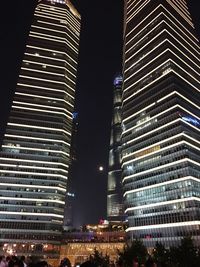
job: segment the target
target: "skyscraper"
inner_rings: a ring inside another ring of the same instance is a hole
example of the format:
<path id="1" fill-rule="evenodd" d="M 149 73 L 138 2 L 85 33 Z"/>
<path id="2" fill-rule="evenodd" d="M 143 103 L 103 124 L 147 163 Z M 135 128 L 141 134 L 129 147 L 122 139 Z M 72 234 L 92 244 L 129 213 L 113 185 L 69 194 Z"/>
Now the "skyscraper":
<path id="1" fill-rule="evenodd" d="M 124 194 L 129 224 L 127 231 L 133 238 L 141 238 L 148 247 L 154 246 L 156 241 L 163 242 L 166 246 L 177 245 L 182 237 L 189 235 L 193 237 L 195 242 L 200 244 L 200 215 L 199 210 L 200 204 L 199 139 L 200 120 L 198 116 L 200 100 L 199 92 L 200 84 L 200 52 L 198 40 L 195 36 L 193 23 L 185 0 L 155 0 L 133 1 L 127 0 L 125 4 L 124 42 L 124 84 L 122 96 L 122 123 L 123 127 L 122 140 L 122 158 Z"/>
<path id="2" fill-rule="evenodd" d="M 122 76 L 118 75 L 114 80 L 114 86 L 113 109 L 113 115 L 111 127 L 110 149 L 109 154 L 109 166 L 108 175 L 107 210 L 107 214 L 108 220 L 113 221 L 122 221 L 124 216 L 123 206 L 122 201 L 123 196 L 122 191 L 122 187 L 121 174 L 122 176 L 121 167 L 121 159 L 120 155 L 121 151 L 121 131 L 122 133 L 121 124 L 121 112 L 122 80 Z"/>
<path id="3" fill-rule="evenodd" d="M 17 84 L 0 153 L 0 242 L 5 244 L 5 249 L 12 244 L 16 244 L 8 249 L 15 249 L 17 243 L 27 246 L 27 250 L 43 244 L 46 246 L 59 244 L 63 221 L 64 209 L 70 158 L 70 149 L 72 125 L 72 116 L 74 101 L 79 43 L 80 23 L 80 16 L 69 0 L 39 0 L 35 11 Z"/>
<path id="4" fill-rule="evenodd" d="M 68 180 L 69 178 L 68 185 L 68 190 L 66 193 L 65 200 L 64 219 L 64 224 L 63 226 L 64 230 L 69 230 L 73 228 L 74 214 L 74 209 L 75 195 L 73 192 L 73 185 L 72 187 L 73 181 L 73 177 L 76 166 L 77 156 L 77 143 L 78 123 L 78 113 L 76 112 L 74 112 L 72 116 L 73 117 L 72 124 L 72 136 L 71 140 L 70 159 L 70 167 L 68 173 Z"/>

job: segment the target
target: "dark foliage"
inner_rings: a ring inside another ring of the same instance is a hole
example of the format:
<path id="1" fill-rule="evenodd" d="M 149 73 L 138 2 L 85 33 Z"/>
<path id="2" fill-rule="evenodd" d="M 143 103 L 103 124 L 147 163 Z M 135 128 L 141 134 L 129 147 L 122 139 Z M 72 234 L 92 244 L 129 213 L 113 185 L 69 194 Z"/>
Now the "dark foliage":
<path id="1" fill-rule="evenodd" d="M 126 245 L 123 250 L 122 252 L 119 252 L 119 256 L 120 262 L 122 262 L 124 267 L 129 267 L 133 266 L 133 262 L 136 261 L 138 261 L 139 264 L 143 264 L 146 262 L 147 256 L 147 250 L 146 248 L 140 240 L 134 240 L 131 245 Z"/>

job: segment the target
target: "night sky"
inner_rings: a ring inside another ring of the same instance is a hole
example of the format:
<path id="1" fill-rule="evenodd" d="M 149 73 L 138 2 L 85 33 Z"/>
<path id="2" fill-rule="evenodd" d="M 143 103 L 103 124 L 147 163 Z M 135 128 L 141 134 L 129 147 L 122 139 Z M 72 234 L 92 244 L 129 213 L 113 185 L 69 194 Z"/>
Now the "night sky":
<path id="1" fill-rule="evenodd" d="M 81 33 L 79 65 L 78 72 L 75 109 L 79 114 L 79 122 L 76 147 L 77 147 L 77 159 L 72 178 L 72 189 L 76 195 L 74 211 L 76 226 L 88 223 L 97 223 L 99 219 L 106 217 L 106 194 L 108 155 L 109 148 L 110 128 L 112 113 L 112 101 L 113 79 L 116 73 L 121 72 L 122 38 L 123 0 L 73 0 L 73 2 L 81 14 L 82 18 L 82 29 Z M 0 112 L 1 116 L 0 127 L 0 141 L 3 134 L 18 76 L 28 34 L 37 0 L 17 0 L 13 1 L 2 1 L 1 6 L 1 40 L 0 44 L 1 48 L 1 58 L 0 65 L 1 69 L 0 92 Z M 200 28 L 199 1 L 195 0 L 190 0 L 189 4 L 198 35 L 200 37 Z M 101 165 L 105 166 L 104 172 L 99 172 L 97 168 Z"/>

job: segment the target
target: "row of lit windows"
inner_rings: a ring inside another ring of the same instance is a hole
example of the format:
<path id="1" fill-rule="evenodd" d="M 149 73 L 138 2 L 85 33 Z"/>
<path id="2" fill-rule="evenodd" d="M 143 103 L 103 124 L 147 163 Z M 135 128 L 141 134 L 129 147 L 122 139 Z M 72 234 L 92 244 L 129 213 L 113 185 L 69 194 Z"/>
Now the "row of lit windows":
<path id="1" fill-rule="evenodd" d="M 26 138 L 24 142 L 23 139 L 17 141 L 16 143 L 16 139 L 11 142 L 5 140 L 3 146 L 4 147 L 8 149 L 12 149 L 18 151 L 20 151 L 20 149 L 29 148 L 42 149 L 45 151 L 53 152 L 58 151 L 62 151 L 69 152 L 69 144 L 68 146 L 62 143 L 47 144 L 48 142 L 43 143 L 33 140 L 27 140 Z"/>
<path id="2" fill-rule="evenodd" d="M 143 186 L 145 182 L 149 181 L 148 185 L 155 184 L 153 183 L 163 182 L 169 180 L 169 178 L 174 179 L 174 177 L 177 177 L 178 175 L 182 177 L 188 176 L 190 175 L 199 178 L 198 172 L 194 169 L 194 166 L 189 163 L 182 163 L 180 164 L 174 165 L 163 168 L 161 168 L 152 172 L 145 174 L 138 174 L 138 175 L 134 177 L 134 182 L 135 188 L 139 188 Z M 134 183 L 132 179 L 128 179 L 123 181 L 124 186 Z M 166 175 L 166 180 L 165 178 Z"/>
<path id="3" fill-rule="evenodd" d="M 46 223 L 42 223 L 36 222 L 38 223 L 30 222 L 32 223 L 20 222 L 22 223 L 16 222 L 12 222 L 8 221 L 10 222 L 0 222 L 0 228 L 11 229 L 17 228 L 18 229 L 24 229 L 29 230 L 27 229 L 38 230 L 47 230 L 51 229 L 53 232 L 53 230 L 57 230 L 58 226 L 59 225 L 53 225 L 53 223 L 49 222 L 48 224 Z"/>
<path id="4" fill-rule="evenodd" d="M 32 234 L 24 233 L 22 232 L 18 234 L 13 232 L 14 233 L 0 233 L 0 239 L 5 239 L 12 240 L 16 239 L 23 240 L 29 240 L 29 243 L 32 240 L 46 240 L 51 241 L 56 240 L 60 241 L 60 237 L 55 235 L 55 234 L 49 232 L 48 234 Z"/>
<path id="5" fill-rule="evenodd" d="M 37 213 L 50 214 L 48 213 L 55 212 L 57 214 L 62 214 L 63 212 L 63 207 L 59 208 L 55 208 L 50 206 L 47 208 L 45 207 L 44 209 L 41 205 L 41 207 L 36 207 L 36 208 L 24 206 L 22 207 L 16 206 L 18 205 L 12 206 L 13 205 L 2 207 L 0 205 L 0 212 L 5 211 L 7 211 L 9 215 L 9 212 L 15 212 L 24 213 L 22 212 L 35 213 L 33 214 Z"/>
<path id="6" fill-rule="evenodd" d="M 188 189 L 189 191 L 189 187 L 191 187 L 195 189 L 200 188 L 200 183 L 198 183 L 188 179 L 188 180 L 181 182 L 176 182 L 171 184 L 158 186 L 158 187 L 142 190 L 135 193 L 129 194 L 128 194 L 127 198 L 138 198 L 138 199 L 143 197 L 148 198 L 154 196 L 155 198 L 157 194 L 167 194 L 168 191 L 172 191 L 182 189 Z"/>
<path id="7" fill-rule="evenodd" d="M 129 217 L 132 226 L 141 226 L 150 225 L 161 224 L 174 223 L 188 221 L 198 221 L 200 218 L 200 214 L 196 214 L 190 213 L 186 211 L 184 212 L 179 212 L 175 214 L 165 214 L 153 216 L 151 215 L 150 217 L 144 218 L 136 218 L 132 219 L 130 215 Z"/>
<path id="8" fill-rule="evenodd" d="M 183 190 L 183 189 L 176 190 L 169 192 L 164 192 L 161 194 L 151 196 L 147 197 L 140 198 L 136 199 L 128 199 L 127 202 L 129 204 L 125 205 L 129 208 L 135 207 L 135 206 L 139 207 L 144 205 L 155 204 L 160 202 L 164 202 L 168 201 L 181 199 L 193 197 L 200 197 L 200 192 L 194 189 L 189 189 L 191 188 Z M 129 214 L 129 211 L 128 212 Z"/>
<path id="9" fill-rule="evenodd" d="M 156 207 L 156 206 L 146 209 L 143 209 L 132 211 L 129 213 L 133 216 L 142 216 L 140 215 L 147 216 L 151 216 L 151 214 L 159 214 L 176 212 L 178 210 L 185 210 L 187 209 L 192 211 L 193 213 L 200 208 L 200 203 L 198 202 L 192 201 L 188 201 L 186 202 L 182 202 L 171 204 L 160 206 Z"/>
<path id="10" fill-rule="evenodd" d="M 16 197 L 15 196 L 15 200 L 10 199 L 6 200 L 0 200 L 1 207 L 2 206 L 7 205 L 12 206 L 16 206 L 31 207 L 43 207 L 41 208 L 49 207 L 62 208 L 63 206 L 64 205 L 56 202 L 49 202 L 47 198 L 46 202 L 43 198 L 43 200 L 40 200 L 38 197 L 38 202 L 34 201 L 33 203 L 31 199 L 29 200 L 31 201 L 25 201 L 27 200 L 20 201 L 20 198 Z"/>
<path id="11" fill-rule="evenodd" d="M 185 158 L 189 158 L 198 162 L 198 156 L 197 158 L 198 151 L 196 151 L 196 154 L 191 153 L 193 149 L 188 146 L 184 145 L 179 145 L 174 148 L 168 149 L 168 150 L 156 155 L 152 156 L 148 158 L 141 159 L 135 162 L 135 160 L 133 163 L 129 163 L 123 170 L 124 176 L 127 176 L 153 168 L 167 164 L 171 163 L 175 161 L 178 161 Z"/>
<path id="12" fill-rule="evenodd" d="M 139 234 L 139 237 L 139 238 L 143 239 L 150 240 L 154 238 L 156 238 L 154 239 L 160 238 L 164 239 L 165 238 L 170 240 L 170 238 L 177 239 L 175 238 L 180 237 L 182 238 L 186 236 L 200 236 L 200 230 L 194 228 L 193 230 L 190 230 L 186 228 L 185 230 L 174 230 L 172 233 L 168 228 L 166 231 L 162 231 L 162 232 L 158 230 L 158 232 L 154 232 L 144 233 Z M 137 238 L 138 236 L 137 234 L 135 234 L 135 238 Z M 189 227 L 192 228 L 192 227 L 193 226 Z M 169 233 L 171 232 L 171 234 Z"/>
<path id="13" fill-rule="evenodd" d="M 64 178 L 64 177 L 60 175 L 56 175 L 46 174 L 42 176 L 40 174 L 34 173 L 34 170 L 30 171 L 29 169 L 29 172 L 22 174 L 21 172 L 17 172 L 17 171 L 14 173 L 8 172 L 4 173 L 0 173 L 0 176 L 7 177 L 8 179 L 13 177 L 15 178 L 28 179 L 37 180 L 52 181 L 50 180 L 62 182 L 62 178 L 65 182 L 67 179 L 67 177 Z"/>

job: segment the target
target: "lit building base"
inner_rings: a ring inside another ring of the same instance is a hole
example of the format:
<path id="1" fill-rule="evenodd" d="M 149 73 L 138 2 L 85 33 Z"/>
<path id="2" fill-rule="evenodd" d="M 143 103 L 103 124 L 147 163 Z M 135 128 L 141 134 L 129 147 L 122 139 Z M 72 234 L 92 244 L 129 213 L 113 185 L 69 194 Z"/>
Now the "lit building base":
<path id="1" fill-rule="evenodd" d="M 130 238 L 130 240 L 140 239 L 147 248 L 153 248 L 155 247 L 157 242 L 165 244 L 166 247 L 174 247 L 178 245 L 180 245 L 182 239 L 186 236 L 192 236 L 194 244 L 199 247 L 200 243 L 200 222 L 198 221 L 192 221 L 188 222 L 183 222 L 159 225 L 149 225 L 148 227 L 144 226 L 135 227 L 131 227 L 126 230 L 128 235 Z"/>
<path id="2" fill-rule="evenodd" d="M 35 242 L 29 243 L 24 243 L 26 242 L 22 243 L 0 243 L 0 254 L 3 255 L 16 255 L 18 256 L 23 255 L 26 257 L 31 255 L 32 256 L 37 256 L 38 258 L 47 260 L 49 263 L 49 260 L 54 259 L 59 259 L 60 251 L 60 245 L 55 245 L 44 243 L 46 244 L 40 243 L 33 243 Z"/>

